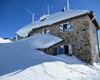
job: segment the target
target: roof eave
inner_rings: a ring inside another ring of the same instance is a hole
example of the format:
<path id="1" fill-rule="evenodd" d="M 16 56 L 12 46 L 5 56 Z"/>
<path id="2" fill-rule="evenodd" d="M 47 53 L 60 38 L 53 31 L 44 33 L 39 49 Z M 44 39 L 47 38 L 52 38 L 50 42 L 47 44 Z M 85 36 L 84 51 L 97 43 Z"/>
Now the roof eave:
<path id="1" fill-rule="evenodd" d="M 100 28 L 100 27 L 96 18 L 91 22 L 93 22 L 97 29 L 98 31 Z M 96 16 L 94 14 L 93 11 L 90 11 L 90 13 L 88 14 L 91 20 Z"/>

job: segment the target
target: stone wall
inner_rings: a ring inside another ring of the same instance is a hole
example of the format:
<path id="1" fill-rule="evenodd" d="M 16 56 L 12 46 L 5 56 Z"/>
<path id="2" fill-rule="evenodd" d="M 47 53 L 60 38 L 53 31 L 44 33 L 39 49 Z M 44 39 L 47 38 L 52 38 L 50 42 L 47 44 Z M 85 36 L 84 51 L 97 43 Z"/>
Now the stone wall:
<path id="1" fill-rule="evenodd" d="M 99 47 L 98 44 L 99 46 L 98 40 L 97 36 L 98 37 L 97 33 L 98 35 L 97 30 L 94 24 L 90 21 L 90 25 L 89 23 L 90 27 L 90 36 L 91 48 L 92 56 L 93 62 L 98 62 L 99 54 Z"/>
<path id="2" fill-rule="evenodd" d="M 25 38 L 18 35 L 17 38 L 18 36 L 18 40 L 23 39 Z"/>

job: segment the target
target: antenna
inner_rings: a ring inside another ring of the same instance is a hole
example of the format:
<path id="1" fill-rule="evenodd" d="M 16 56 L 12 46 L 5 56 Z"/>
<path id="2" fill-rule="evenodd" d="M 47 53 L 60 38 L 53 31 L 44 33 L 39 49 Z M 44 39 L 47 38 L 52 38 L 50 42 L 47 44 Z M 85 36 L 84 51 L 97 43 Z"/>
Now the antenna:
<path id="1" fill-rule="evenodd" d="M 34 17 L 35 13 L 33 13 L 32 16 L 32 23 L 34 23 Z"/>
<path id="2" fill-rule="evenodd" d="M 69 0 L 67 0 L 67 9 L 70 10 L 69 7 Z"/>
<path id="3" fill-rule="evenodd" d="M 48 3 L 48 16 L 50 13 L 50 8 Z"/>
<path id="4" fill-rule="evenodd" d="M 34 23 L 34 17 L 35 13 L 33 13 L 29 10 L 26 8 L 25 8 L 32 16 L 32 23 Z"/>
<path id="5" fill-rule="evenodd" d="M 49 3 L 47 7 L 48 7 L 47 11 L 48 9 L 48 15 L 50 15 L 50 9 L 56 7 L 54 6 L 50 6 Z"/>

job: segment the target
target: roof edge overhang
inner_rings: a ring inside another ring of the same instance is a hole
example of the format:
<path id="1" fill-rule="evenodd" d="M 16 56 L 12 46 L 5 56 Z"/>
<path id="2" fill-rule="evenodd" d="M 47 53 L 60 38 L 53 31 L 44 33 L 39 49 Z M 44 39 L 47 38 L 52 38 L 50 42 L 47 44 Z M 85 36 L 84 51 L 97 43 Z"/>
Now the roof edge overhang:
<path id="1" fill-rule="evenodd" d="M 100 27 L 96 18 L 93 17 L 96 17 L 93 12 L 94 11 L 90 11 L 90 13 L 88 14 L 91 20 L 94 18 L 94 20 L 92 21 L 96 27 L 98 31 L 100 28 Z"/>

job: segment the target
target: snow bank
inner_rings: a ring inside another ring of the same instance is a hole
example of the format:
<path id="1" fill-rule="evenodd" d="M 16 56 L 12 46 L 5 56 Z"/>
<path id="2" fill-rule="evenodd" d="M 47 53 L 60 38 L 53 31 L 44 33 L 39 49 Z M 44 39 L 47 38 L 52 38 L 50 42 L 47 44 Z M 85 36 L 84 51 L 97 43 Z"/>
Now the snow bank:
<path id="1" fill-rule="evenodd" d="M 7 43 L 12 42 L 12 41 L 8 39 L 6 40 L 5 40 L 1 38 L 0 39 L 0 43 Z"/>
<path id="2" fill-rule="evenodd" d="M 100 74 L 100 70 L 95 69 L 94 66 L 92 66 L 88 64 L 84 63 L 80 61 L 75 57 L 74 56 L 72 57 L 64 55 L 55 56 L 51 56 L 44 53 L 35 49 L 35 48 L 39 46 L 34 45 L 35 43 L 35 41 L 36 35 L 32 37 L 24 40 L 17 41 L 17 42 L 2 44 L 0 44 L 0 80 L 99 80 Z M 37 38 L 37 40 L 42 38 L 40 37 L 41 38 Z M 47 37 L 47 35 L 44 36 Z M 39 36 L 38 34 L 37 36 Z M 45 46 L 45 43 L 44 44 Z"/>

